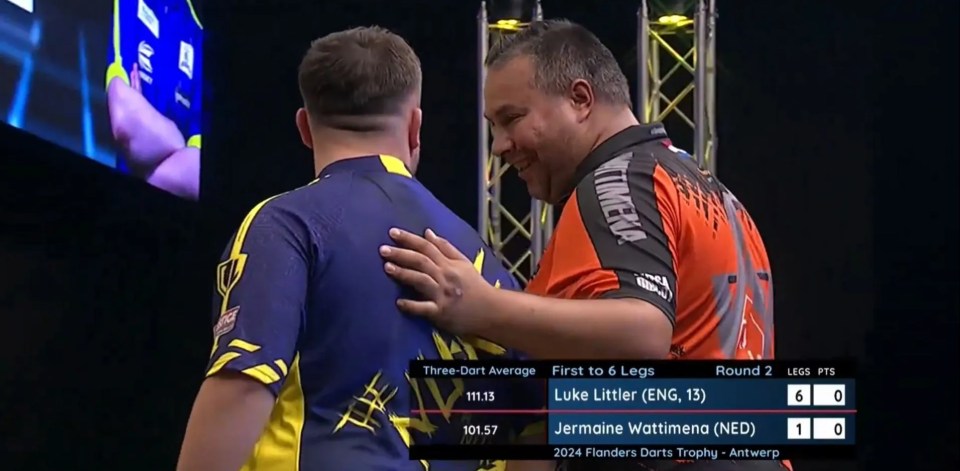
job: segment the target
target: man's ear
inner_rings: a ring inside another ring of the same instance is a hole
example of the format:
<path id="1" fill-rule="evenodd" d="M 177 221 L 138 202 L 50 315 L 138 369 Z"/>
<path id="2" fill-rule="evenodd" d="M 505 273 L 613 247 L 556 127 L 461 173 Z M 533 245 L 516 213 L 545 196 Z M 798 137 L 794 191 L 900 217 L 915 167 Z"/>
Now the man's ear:
<path id="1" fill-rule="evenodd" d="M 590 83 L 582 79 L 577 79 L 571 85 L 569 92 L 569 100 L 579 120 L 582 121 L 589 117 L 590 113 L 595 102 L 594 92 Z"/>
<path id="2" fill-rule="evenodd" d="M 305 108 L 302 107 L 297 110 L 295 119 L 297 128 L 301 138 L 302 143 L 309 149 L 313 149 L 312 136 L 309 120 L 309 116 Z"/>
<path id="3" fill-rule="evenodd" d="M 408 129 L 408 141 L 411 152 L 412 153 L 419 150 L 420 146 L 420 135 L 422 124 L 422 108 L 416 107 L 411 110 L 410 123 Z"/>

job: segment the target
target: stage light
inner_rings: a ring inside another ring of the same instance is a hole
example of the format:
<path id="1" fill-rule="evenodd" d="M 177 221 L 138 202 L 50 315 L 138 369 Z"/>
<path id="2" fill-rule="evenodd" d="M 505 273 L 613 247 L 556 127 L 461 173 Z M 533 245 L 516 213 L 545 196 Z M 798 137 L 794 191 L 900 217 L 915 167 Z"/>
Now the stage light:
<path id="1" fill-rule="evenodd" d="M 660 16 L 657 21 L 660 25 L 669 26 L 681 26 L 686 24 L 691 21 L 688 17 L 684 15 L 673 14 L 669 15 Z"/>
<path id="2" fill-rule="evenodd" d="M 534 20 L 537 9 L 537 0 L 489 0 L 486 2 L 487 10 L 487 19 L 489 24 L 492 29 L 511 31 L 519 30 L 526 24 Z"/>
<path id="3" fill-rule="evenodd" d="M 685 26 L 693 22 L 690 17 L 695 1 L 691 0 L 650 0 L 650 9 L 651 17 L 657 18 L 657 23 L 664 26 L 672 26 L 676 27 Z"/>
<path id="4" fill-rule="evenodd" d="M 657 18 L 656 24 L 670 28 L 679 28 L 687 26 L 693 23 L 691 16 L 695 1 L 689 0 L 650 0 L 650 17 Z"/>

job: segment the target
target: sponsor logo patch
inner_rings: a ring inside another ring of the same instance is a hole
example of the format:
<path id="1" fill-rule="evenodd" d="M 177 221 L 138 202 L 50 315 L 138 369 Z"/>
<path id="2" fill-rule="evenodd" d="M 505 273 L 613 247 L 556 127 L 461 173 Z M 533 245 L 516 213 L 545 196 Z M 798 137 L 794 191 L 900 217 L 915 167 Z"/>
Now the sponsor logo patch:
<path id="1" fill-rule="evenodd" d="M 179 62 L 178 60 L 179 68 L 187 77 L 191 79 L 193 78 L 194 62 L 194 49 L 191 44 L 180 41 Z"/>
<path id="2" fill-rule="evenodd" d="M 214 327 L 214 336 L 219 337 L 228 333 L 234 329 L 239 310 L 239 306 L 231 309 L 223 313 Z"/>
<path id="3" fill-rule="evenodd" d="M 638 286 L 651 292 L 655 293 L 669 303 L 673 300 L 674 295 L 665 276 L 659 275 L 654 275 L 645 273 L 636 275 L 636 281 Z"/>
<path id="4" fill-rule="evenodd" d="M 153 73 L 152 62 L 152 58 L 155 54 L 155 50 L 150 44 L 145 41 L 141 41 L 138 45 L 138 63 L 142 72 Z"/>
<path id="5" fill-rule="evenodd" d="M 152 33 L 155 38 L 159 39 L 160 27 L 160 23 L 154 11 L 146 4 L 144 0 L 139 0 L 138 3 L 137 14 L 138 18 L 148 30 Z"/>

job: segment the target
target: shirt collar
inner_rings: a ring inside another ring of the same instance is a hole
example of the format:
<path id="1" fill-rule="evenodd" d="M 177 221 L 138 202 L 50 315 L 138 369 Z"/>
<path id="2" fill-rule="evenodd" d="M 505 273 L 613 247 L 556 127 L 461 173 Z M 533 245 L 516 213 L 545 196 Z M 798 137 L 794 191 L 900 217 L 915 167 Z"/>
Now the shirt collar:
<path id="1" fill-rule="evenodd" d="M 353 157 L 338 160 L 326 166 L 319 174 L 317 178 L 324 178 L 332 174 L 350 172 L 380 172 L 397 174 L 411 178 L 411 174 L 403 162 L 403 161 L 396 157 L 384 154 L 379 155 L 372 155 Z"/>
<path id="2" fill-rule="evenodd" d="M 592 151 L 588 155 L 578 166 L 574 174 L 573 185 L 562 199 L 562 204 L 564 204 L 578 184 L 591 173 L 608 161 L 618 156 L 626 149 L 645 143 L 668 138 L 665 128 L 659 123 L 630 126 L 612 136 L 603 142 Z"/>

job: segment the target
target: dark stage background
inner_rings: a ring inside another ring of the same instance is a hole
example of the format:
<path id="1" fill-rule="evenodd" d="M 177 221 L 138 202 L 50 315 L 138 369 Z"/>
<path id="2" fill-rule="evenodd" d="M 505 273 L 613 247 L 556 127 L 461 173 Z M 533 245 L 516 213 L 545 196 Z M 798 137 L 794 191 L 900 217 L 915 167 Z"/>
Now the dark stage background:
<path id="1" fill-rule="evenodd" d="M 209 303 L 216 257 L 247 209 L 263 198 L 305 183 L 312 177 L 309 155 L 299 144 L 292 119 L 299 100 L 294 71 L 311 38 L 350 26 L 378 23 L 405 35 L 422 57 L 425 79 L 422 181 L 469 222 L 475 220 L 476 61 L 474 20 L 478 1 L 326 1 L 307 8 L 286 0 L 275 2 L 226 2 L 205 8 L 208 130 L 204 138 L 203 201 L 195 206 L 8 128 L 0 129 L 0 441 L 5 470 L 173 469 L 188 412 L 209 351 Z M 750 209 L 765 237 L 775 271 L 778 355 L 783 358 L 857 357 L 861 362 L 861 463 L 904 469 L 955 469 L 957 460 L 957 98 L 956 3 L 947 1 L 881 2 L 854 6 L 850 2 L 737 0 L 721 2 L 718 39 L 719 175 Z M 546 17 L 569 17 L 599 33 L 634 79 L 635 2 L 543 0 Z M 797 470 L 853 470 L 853 463 L 798 463 Z"/>

